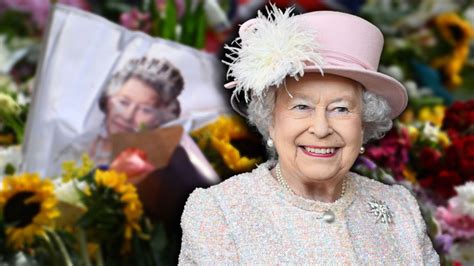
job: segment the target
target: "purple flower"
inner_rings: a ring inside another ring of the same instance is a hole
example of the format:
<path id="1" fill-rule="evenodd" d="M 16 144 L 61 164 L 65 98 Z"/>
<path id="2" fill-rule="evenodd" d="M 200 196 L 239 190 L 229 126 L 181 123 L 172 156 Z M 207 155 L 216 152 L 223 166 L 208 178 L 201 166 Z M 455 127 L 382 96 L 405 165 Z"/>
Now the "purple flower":
<path id="1" fill-rule="evenodd" d="M 451 248 L 453 244 L 453 240 L 454 240 L 452 236 L 448 234 L 441 234 L 435 237 L 434 243 L 438 250 L 444 253 L 449 253 L 449 251 Z"/>
<path id="2" fill-rule="evenodd" d="M 370 159 L 364 156 L 359 156 L 358 159 L 357 163 L 363 164 L 366 167 L 370 170 L 375 170 L 377 167 L 377 165 Z"/>

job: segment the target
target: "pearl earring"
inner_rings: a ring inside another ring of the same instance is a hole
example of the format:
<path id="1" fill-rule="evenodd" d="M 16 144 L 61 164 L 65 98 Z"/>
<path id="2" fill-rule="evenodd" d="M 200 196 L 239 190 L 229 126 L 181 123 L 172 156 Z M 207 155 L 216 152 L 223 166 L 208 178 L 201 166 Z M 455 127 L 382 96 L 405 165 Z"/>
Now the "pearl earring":
<path id="1" fill-rule="evenodd" d="M 269 138 L 266 143 L 269 148 L 270 146 L 270 148 L 274 146 L 274 143 L 272 139 L 270 138 Z"/>
<path id="2" fill-rule="evenodd" d="M 360 152 L 358 153 L 363 154 L 365 153 L 365 149 L 362 145 L 360 148 Z"/>

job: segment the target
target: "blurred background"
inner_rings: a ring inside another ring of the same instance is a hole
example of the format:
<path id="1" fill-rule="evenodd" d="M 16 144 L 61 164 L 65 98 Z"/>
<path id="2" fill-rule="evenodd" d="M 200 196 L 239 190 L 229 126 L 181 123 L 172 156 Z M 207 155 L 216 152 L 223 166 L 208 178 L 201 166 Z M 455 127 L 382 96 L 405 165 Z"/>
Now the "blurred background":
<path id="1" fill-rule="evenodd" d="M 377 25 L 385 35 L 385 45 L 379 70 L 394 77 L 404 84 L 408 91 L 410 105 L 383 139 L 366 147 L 366 153 L 358 159 L 352 170 L 383 182 L 403 184 L 417 196 L 430 235 L 444 265 L 474 265 L 474 55 L 474 2 L 465 0 L 401 0 L 397 1 L 375 0 L 274 0 L 270 2 L 282 8 L 294 6 L 296 14 L 318 10 L 334 10 L 358 15 Z M 43 37 L 47 33 L 48 17 L 53 4 L 60 3 L 94 13 L 131 30 L 180 43 L 208 53 L 220 60 L 225 60 L 223 47 L 235 38 L 239 23 L 257 15 L 257 9 L 265 13 L 266 0 L 130 0 L 126 1 L 58 0 L 0 0 L 0 166 L 1 176 L 11 175 L 19 180 L 21 174 L 17 170 L 21 162 L 21 152 Z M 106 258 L 114 253 L 103 247 L 104 241 L 94 243 L 80 240 L 87 236 L 87 230 L 60 230 L 50 223 L 45 223 L 50 231 L 48 248 L 35 242 L 42 230 L 25 232 L 18 230 L 32 224 L 41 212 L 24 202 L 26 193 L 34 193 L 19 186 L 7 191 L 5 181 L 0 193 L 0 265 L 16 264 L 21 265 L 49 263 L 47 255 L 54 251 L 53 262 L 60 264 L 68 259 L 76 265 L 94 265 L 103 261 L 111 265 L 130 264 L 176 264 L 180 242 L 179 219 L 163 220 L 154 216 L 148 204 L 144 202 L 146 222 L 151 226 L 141 225 L 141 233 L 148 235 L 132 244 L 129 252 L 119 252 L 126 260 L 120 262 Z M 214 122 L 190 134 L 222 180 L 241 172 L 249 171 L 258 163 L 265 161 L 267 156 L 256 131 L 235 115 L 229 114 L 220 117 Z M 28 218 L 20 227 L 17 223 L 13 229 L 9 228 L 11 206 L 20 206 L 29 213 L 17 215 Z M 70 167 L 76 177 L 85 176 L 88 172 L 87 158 L 81 166 Z M 174 216 L 179 218 L 182 208 L 177 206 Z M 154 199 L 151 205 L 167 205 Z M 19 182 L 43 182 L 34 179 Z M 90 229 L 83 220 L 82 229 Z M 17 229 L 19 233 L 13 236 L 10 232 Z M 56 217 L 51 209 L 49 219 Z"/>

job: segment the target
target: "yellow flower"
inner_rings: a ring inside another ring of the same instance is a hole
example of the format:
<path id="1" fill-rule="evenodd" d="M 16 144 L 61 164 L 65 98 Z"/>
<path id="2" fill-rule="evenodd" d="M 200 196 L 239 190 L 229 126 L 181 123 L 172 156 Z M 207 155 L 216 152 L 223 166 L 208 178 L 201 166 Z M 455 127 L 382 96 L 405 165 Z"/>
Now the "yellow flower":
<path id="1" fill-rule="evenodd" d="M 131 240 L 134 231 L 139 233 L 141 232 L 141 228 L 139 224 L 141 217 L 143 213 L 143 208 L 138 196 L 136 189 L 133 185 L 127 182 L 127 177 L 125 174 L 116 172 L 112 170 L 110 171 L 105 171 L 97 170 L 95 173 L 95 181 L 98 186 L 104 186 L 109 188 L 113 190 L 120 195 L 120 200 L 124 205 L 123 210 L 126 220 L 124 234 L 124 238 L 127 240 Z"/>
<path id="2" fill-rule="evenodd" d="M 405 124 L 409 124 L 413 122 L 414 118 L 414 113 L 412 109 L 411 108 L 407 108 L 401 115 L 400 117 L 400 121 Z"/>
<path id="3" fill-rule="evenodd" d="M 256 164 L 260 162 L 261 158 L 250 158 L 241 155 L 240 151 L 232 145 L 231 141 L 250 138 L 250 135 L 244 122 L 238 116 L 220 116 L 214 123 L 195 131 L 191 135 L 199 140 L 197 142 L 202 151 L 210 144 L 212 148 L 216 150 L 219 154 L 228 168 L 235 172 L 243 172 L 252 169 Z"/>
<path id="4" fill-rule="evenodd" d="M 440 126 L 441 128 L 444 117 L 445 111 L 445 106 L 441 105 L 438 105 L 432 108 L 430 107 L 424 107 L 420 110 L 418 115 L 418 119 L 423 122 L 430 122 L 439 128 Z"/>
<path id="5" fill-rule="evenodd" d="M 407 167 L 404 167 L 402 173 L 406 180 L 407 180 L 412 183 L 416 183 L 417 179 L 416 178 L 416 172 L 413 171 Z"/>
<path id="6" fill-rule="evenodd" d="M 27 244 L 31 244 L 36 236 L 42 236 L 46 233 L 46 229 L 54 224 L 54 219 L 58 217 L 60 214 L 56 207 L 57 203 L 52 182 L 48 180 L 41 180 L 37 174 L 27 174 L 15 176 L 7 176 L 3 181 L 3 186 L 0 192 L 0 209 L 3 215 L 6 226 L 6 232 L 9 245 L 17 249 L 21 249 Z"/>
<path id="7" fill-rule="evenodd" d="M 62 180 L 63 182 L 67 182 L 73 179 L 82 177 L 86 175 L 93 169 L 94 165 L 93 161 L 90 158 L 87 154 L 83 154 L 82 157 L 82 166 L 76 166 L 76 162 L 74 161 L 67 161 L 63 162 L 62 167 L 63 172 L 62 175 Z"/>
<path id="8" fill-rule="evenodd" d="M 452 53 L 447 55 L 440 58 L 436 58 L 432 63 L 433 67 L 438 68 L 442 70 L 447 81 L 447 85 L 451 88 L 457 87 L 462 84 L 462 79 L 460 74 L 466 62 L 469 55 L 469 45 L 461 45 L 455 47 Z"/>
<path id="9" fill-rule="evenodd" d="M 440 15 L 435 18 L 435 24 L 441 35 L 447 42 L 453 46 L 456 46 L 460 44 L 468 43 L 470 38 L 474 36 L 473 28 L 469 22 L 460 18 L 457 14 L 453 12 L 445 13 Z"/>
<path id="10" fill-rule="evenodd" d="M 439 143 L 443 148 L 447 148 L 451 143 L 449 138 L 446 132 L 442 131 L 441 130 L 438 136 L 438 141 Z"/>
<path id="11" fill-rule="evenodd" d="M 455 13 L 444 13 L 435 18 L 435 24 L 442 37 L 453 47 L 453 53 L 434 59 L 432 63 L 433 67 L 441 69 L 447 80 L 447 85 L 451 88 L 457 87 L 463 82 L 460 74 L 464 66 L 469 55 L 469 42 L 474 36 L 474 30 L 468 21 L 463 20 Z"/>
<path id="12" fill-rule="evenodd" d="M 418 128 L 417 128 L 413 126 L 409 125 L 410 126 L 407 126 L 410 142 L 411 143 L 415 143 L 417 140 L 419 136 L 419 132 Z"/>

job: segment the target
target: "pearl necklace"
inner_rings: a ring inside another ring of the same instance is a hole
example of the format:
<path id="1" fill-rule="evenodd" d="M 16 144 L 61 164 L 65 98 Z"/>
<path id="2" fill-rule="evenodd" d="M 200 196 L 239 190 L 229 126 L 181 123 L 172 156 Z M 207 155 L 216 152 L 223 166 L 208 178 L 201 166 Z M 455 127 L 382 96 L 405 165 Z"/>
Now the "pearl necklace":
<path id="1" fill-rule="evenodd" d="M 281 185 L 288 191 L 295 195 L 294 191 L 290 188 L 286 181 L 283 177 L 281 171 L 280 165 L 278 162 L 275 168 L 275 170 L 277 179 L 280 184 Z M 323 214 L 322 216 L 316 218 L 321 219 L 327 223 L 331 223 L 335 221 L 335 216 L 334 212 L 330 209 L 327 209 Z M 341 193 L 339 198 L 342 198 L 344 196 L 346 188 L 346 178 L 344 178 L 343 181 L 342 186 Z"/>

